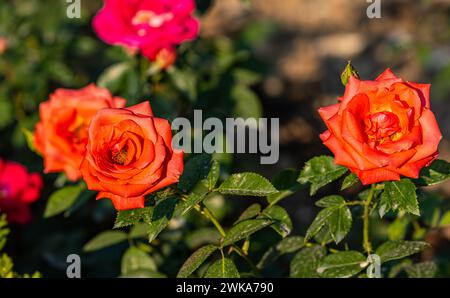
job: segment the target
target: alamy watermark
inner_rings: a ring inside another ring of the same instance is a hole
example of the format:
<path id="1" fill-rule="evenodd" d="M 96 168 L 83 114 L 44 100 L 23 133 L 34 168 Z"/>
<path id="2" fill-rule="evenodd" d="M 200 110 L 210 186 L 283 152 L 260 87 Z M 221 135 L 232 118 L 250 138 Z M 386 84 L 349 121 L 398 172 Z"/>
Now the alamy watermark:
<path id="1" fill-rule="evenodd" d="M 66 259 L 66 263 L 68 263 L 69 264 L 66 270 L 66 276 L 69 278 L 81 278 L 81 260 L 79 255 L 77 254 L 69 254 Z"/>
<path id="2" fill-rule="evenodd" d="M 371 3 L 368 7 L 366 11 L 367 17 L 371 19 L 375 19 L 376 18 L 378 19 L 382 17 L 381 14 L 381 0 L 365 0 L 368 2 L 366 3 Z"/>
<path id="3" fill-rule="evenodd" d="M 369 264 L 366 271 L 367 277 L 372 278 L 381 278 L 381 259 L 379 255 L 375 254 L 372 254 L 368 256 L 367 261 Z"/>
<path id="4" fill-rule="evenodd" d="M 260 164 L 274 164 L 278 162 L 279 156 L 279 118 L 249 118 L 245 119 L 241 118 L 226 118 L 224 123 L 221 119 L 214 117 L 203 119 L 203 115 L 201 110 L 194 110 L 193 126 L 188 118 L 175 118 L 172 122 L 172 130 L 177 131 L 173 138 L 172 143 L 173 148 L 182 150 L 186 153 L 206 153 L 210 154 L 215 153 L 243 153 L 258 154 L 262 155 L 260 158 Z"/>
<path id="5" fill-rule="evenodd" d="M 66 13 L 67 17 L 71 19 L 76 18 L 81 18 L 81 0 L 66 0 L 66 1 L 68 5 L 66 11 Z"/>

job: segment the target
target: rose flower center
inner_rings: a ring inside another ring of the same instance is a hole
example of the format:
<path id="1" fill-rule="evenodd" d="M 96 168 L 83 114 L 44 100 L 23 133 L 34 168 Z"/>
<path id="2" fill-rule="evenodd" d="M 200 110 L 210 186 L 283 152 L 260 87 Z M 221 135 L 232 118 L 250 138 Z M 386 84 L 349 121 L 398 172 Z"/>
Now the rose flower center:
<path id="1" fill-rule="evenodd" d="M 75 143 L 85 143 L 88 137 L 87 132 L 85 120 L 81 117 L 77 115 L 73 123 L 68 127 L 68 131 L 70 132 L 72 141 Z"/>
<path id="2" fill-rule="evenodd" d="M 170 12 L 158 14 L 152 11 L 148 10 L 141 10 L 136 13 L 132 20 L 133 25 L 138 27 L 138 35 L 143 36 L 147 34 L 147 27 L 154 28 L 159 28 L 165 23 L 173 19 L 174 15 Z"/>
<path id="3" fill-rule="evenodd" d="M 125 164 L 127 157 L 127 153 L 128 153 L 126 148 L 122 148 L 120 149 L 115 149 L 111 150 L 111 159 L 116 163 L 121 165 Z"/>
<path id="4" fill-rule="evenodd" d="M 393 141 L 400 139 L 401 130 L 400 123 L 399 119 L 394 113 L 385 111 L 386 112 L 379 112 L 369 115 L 365 120 L 365 131 L 370 141 L 373 141 L 377 143 L 381 144 L 388 140 Z"/>

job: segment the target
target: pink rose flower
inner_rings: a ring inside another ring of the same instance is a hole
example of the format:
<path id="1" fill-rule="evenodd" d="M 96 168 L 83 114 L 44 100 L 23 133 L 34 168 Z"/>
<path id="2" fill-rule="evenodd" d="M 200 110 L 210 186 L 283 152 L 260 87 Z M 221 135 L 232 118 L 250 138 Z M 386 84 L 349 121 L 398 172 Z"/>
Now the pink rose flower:
<path id="1" fill-rule="evenodd" d="M 198 35 L 199 27 L 199 22 L 191 15 L 195 9 L 195 4 L 194 0 L 104 0 L 104 6 L 94 18 L 93 23 L 94 30 L 101 39 L 107 43 L 113 45 L 120 45 L 130 49 L 136 49 L 141 51 L 143 55 L 153 61 L 157 60 L 158 56 L 161 56 L 160 52 L 165 51 L 164 57 L 169 53 L 174 54 L 176 46 L 186 41 L 193 40 Z"/>
<path id="2" fill-rule="evenodd" d="M 29 205 L 40 197 L 40 193 L 43 186 L 42 177 L 37 173 L 28 173 L 27 169 L 22 165 L 16 162 L 0 160 L 0 212 L 6 213 L 8 222 L 12 223 L 25 224 L 31 220 L 31 213 Z"/>

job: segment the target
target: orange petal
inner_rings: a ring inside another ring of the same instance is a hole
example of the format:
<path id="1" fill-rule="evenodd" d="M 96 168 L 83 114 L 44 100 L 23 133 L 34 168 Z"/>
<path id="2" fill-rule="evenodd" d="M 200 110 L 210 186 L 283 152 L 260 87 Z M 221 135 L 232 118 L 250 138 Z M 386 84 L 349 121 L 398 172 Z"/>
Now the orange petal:
<path id="1" fill-rule="evenodd" d="M 128 110 L 132 111 L 133 113 L 148 116 L 153 116 L 152 110 L 149 102 L 148 101 L 144 101 L 144 102 L 138 104 L 131 107 L 125 108 Z"/>
<path id="2" fill-rule="evenodd" d="M 430 109 L 430 92 L 431 84 L 422 84 L 416 83 L 408 82 L 406 83 L 409 87 L 414 88 L 421 100 L 423 106 L 426 108 Z"/>
<path id="3" fill-rule="evenodd" d="M 96 200 L 97 199 L 107 198 L 111 200 L 116 210 L 127 210 L 132 209 L 143 208 L 144 206 L 144 198 L 143 196 L 133 197 L 124 198 L 107 192 L 100 192 L 97 196 Z"/>
<path id="4" fill-rule="evenodd" d="M 320 137 L 322 140 L 324 145 L 328 147 L 333 153 L 335 157 L 335 163 L 339 165 L 345 166 L 350 168 L 357 167 L 357 165 L 351 155 L 347 153 L 344 146 L 340 143 L 338 139 L 328 131 L 327 131 L 320 135 Z"/>
<path id="5" fill-rule="evenodd" d="M 420 170 L 424 167 L 429 165 L 434 160 L 438 157 L 438 152 L 435 152 L 434 154 L 424 159 L 414 162 L 405 164 L 404 166 L 397 170 L 396 171 L 400 174 L 407 177 L 414 178 L 418 178 L 419 176 Z"/>
<path id="6" fill-rule="evenodd" d="M 375 169 L 362 171 L 355 169 L 351 169 L 359 178 L 364 185 L 368 185 L 373 184 L 378 182 L 389 181 L 396 181 L 400 180 L 400 175 L 397 173 L 391 171 L 384 168 L 377 168 L 379 169 Z"/>
<path id="7" fill-rule="evenodd" d="M 428 157 L 436 152 L 439 144 L 442 138 L 442 135 L 435 117 L 431 110 L 426 109 L 422 112 L 422 116 L 419 120 L 422 128 L 422 144 L 416 147 L 417 153 L 412 159 L 411 162 L 415 162 L 423 159 Z"/>
<path id="8" fill-rule="evenodd" d="M 376 78 L 376 81 L 390 80 L 395 79 L 399 79 L 391 70 L 390 68 L 387 68 L 383 73 Z"/>
<path id="9" fill-rule="evenodd" d="M 332 117 L 337 113 L 339 109 L 340 103 L 336 104 L 325 107 L 320 108 L 318 111 L 322 119 L 325 121 L 329 120 Z"/>

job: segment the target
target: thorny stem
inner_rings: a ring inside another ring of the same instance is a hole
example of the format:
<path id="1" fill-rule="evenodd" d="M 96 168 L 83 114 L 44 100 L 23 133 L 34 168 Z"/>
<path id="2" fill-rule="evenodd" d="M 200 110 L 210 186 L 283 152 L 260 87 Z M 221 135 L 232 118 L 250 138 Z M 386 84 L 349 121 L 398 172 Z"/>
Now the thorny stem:
<path id="1" fill-rule="evenodd" d="M 202 214 L 212 222 L 223 238 L 226 234 L 223 228 L 219 222 L 215 217 L 205 205 L 203 205 L 202 210 L 203 211 Z"/>
<path id="2" fill-rule="evenodd" d="M 222 270 L 222 276 L 225 276 L 225 258 L 224 253 L 222 248 L 220 248 L 222 262 L 221 266 Z"/>
<path id="3" fill-rule="evenodd" d="M 209 209 L 203 204 L 194 204 L 194 209 L 211 221 L 216 228 L 223 238 L 226 234 L 222 226 Z M 255 273 L 259 272 L 257 268 L 251 259 L 243 252 L 241 248 L 236 245 L 232 245 L 232 249 L 236 251 L 249 265 L 254 273 Z M 187 196 L 180 194 L 180 196 L 183 201 L 187 201 Z M 223 252 L 223 248 L 220 249 L 220 250 L 222 254 L 222 258 L 224 258 Z"/>
<path id="4" fill-rule="evenodd" d="M 371 204 L 374 194 L 376 185 L 374 184 L 370 187 L 369 193 L 364 205 L 363 220 L 363 246 L 367 254 L 370 254 L 372 248 L 369 236 L 369 217 L 371 209 Z"/>
<path id="5" fill-rule="evenodd" d="M 218 230 L 222 237 L 225 237 L 226 234 L 223 228 L 219 222 L 207 207 L 203 204 L 201 205 L 197 203 L 197 204 L 194 205 L 194 209 L 204 216 L 210 221 L 211 221 L 216 228 Z M 179 193 L 178 193 L 183 201 L 187 201 L 187 196 L 183 194 Z"/>
<path id="6" fill-rule="evenodd" d="M 345 205 L 348 206 L 353 206 L 358 205 L 365 206 L 366 203 L 365 202 L 357 201 L 353 201 L 349 202 L 346 202 Z"/>

